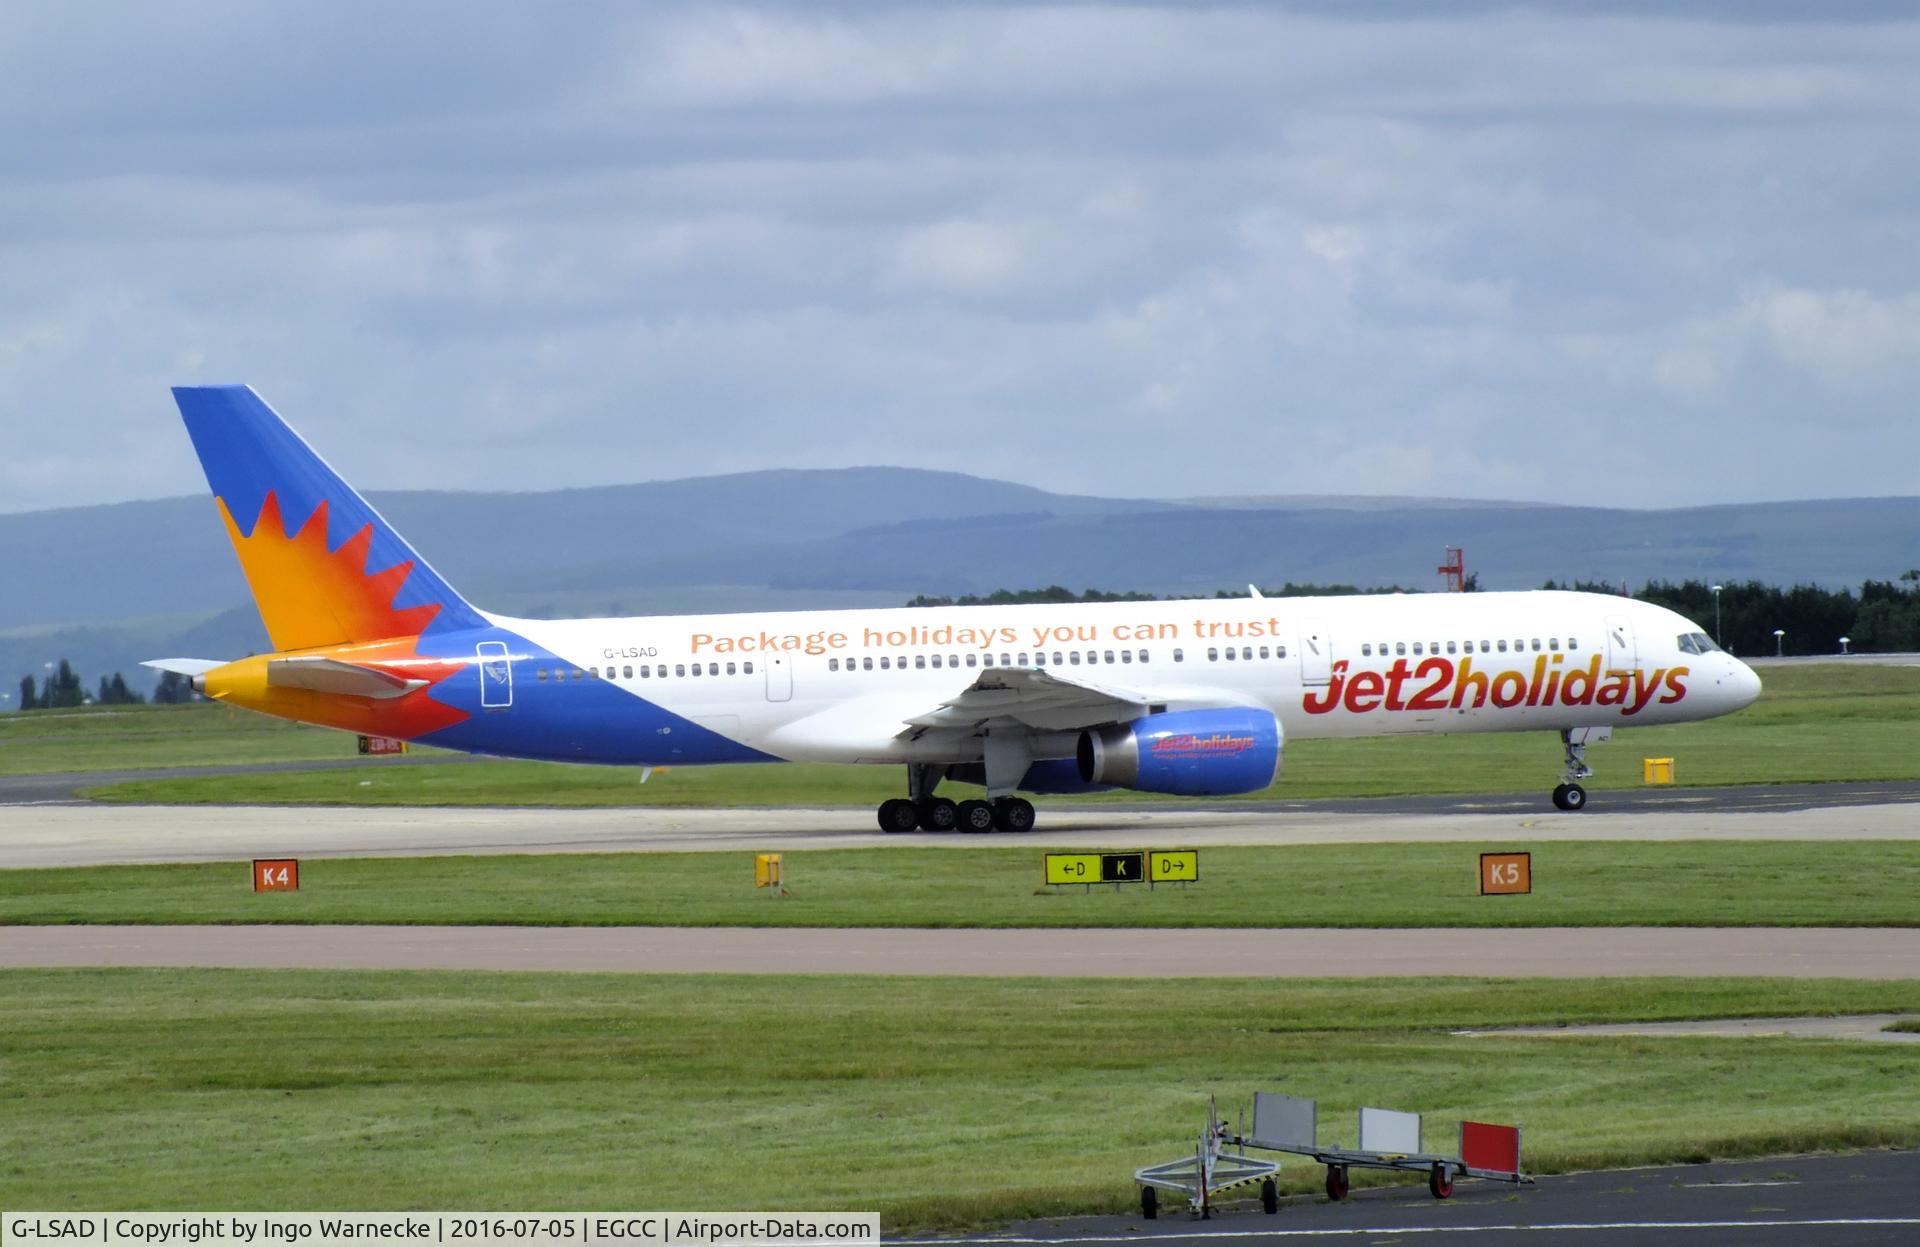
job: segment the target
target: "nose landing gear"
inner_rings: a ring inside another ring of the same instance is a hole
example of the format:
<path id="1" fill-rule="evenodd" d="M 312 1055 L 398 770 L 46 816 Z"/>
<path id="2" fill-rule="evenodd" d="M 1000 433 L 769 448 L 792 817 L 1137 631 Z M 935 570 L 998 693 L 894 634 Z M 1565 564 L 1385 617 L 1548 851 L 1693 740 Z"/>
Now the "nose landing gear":
<path id="1" fill-rule="evenodd" d="M 1565 752 L 1565 763 L 1560 784 L 1553 789 L 1552 798 L 1555 807 L 1564 811 L 1575 812 L 1585 809 L 1587 802 L 1587 793 L 1579 781 L 1590 778 L 1594 772 L 1584 759 L 1589 744 L 1602 742 L 1610 738 L 1611 728 L 1583 728 L 1579 729 L 1562 729 L 1560 734 Z"/>

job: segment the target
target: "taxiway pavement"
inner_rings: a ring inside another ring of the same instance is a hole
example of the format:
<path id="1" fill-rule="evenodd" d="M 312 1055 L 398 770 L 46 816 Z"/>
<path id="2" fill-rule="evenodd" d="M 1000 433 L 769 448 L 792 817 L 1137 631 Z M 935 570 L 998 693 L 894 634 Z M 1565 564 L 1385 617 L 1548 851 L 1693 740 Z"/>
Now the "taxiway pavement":
<path id="1" fill-rule="evenodd" d="M 1529 1187 L 1461 1180 L 1448 1201 L 1431 1200 L 1423 1184 L 1358 1190 L 1339 1205 L 1309 1196 L 1290 1200 L 1272 1217 L 1247 1204 L 1205 1222 L 1168 1210 L 1153 1222 L 1134 1216 L 1028 1222 L 995 1234 L 939 1239 L 947 1247 L 1103 1247 L 1109 1244 L 1152 1244 L 1157 1247 L 1280 1247 L 1295 1242 L 1434 1244 L 1468 1243 L 1490 1247 L 1590 1244 L 1594 1247 L 1801 1247 L 1812 1244 L 1854 1247 L 1920 1243 L 1920 1152 L 1885 1151 L 1581 1173 L 1542 1178 Z"/>
<path id="2" fill-rule="evenodd" d="M 1920 928 L 1884 928 L 1096 929 L 915 929 L 827 928 L 316 926 L 290 925 L 8 927 L 0 944 L 0 967 L 142 966 L 294 969 L 366 969 L 1039 977 L 1258 978 L 1440 976 L 1554 977 L 1621 976 L 1755 976 L 1807 978 L 1920 979 Z"/>
<path id="3" fill-rule="evenodd" d="M 879 846 L 964 847 L 1038 846 L 1131 848 L 1403 842 L 1536 842 L 1586 840 L 1920 840 L 1920 783 L 1756 786 L 1724 789 L 1636 790 L 1598 795 L 1584 813 L 1554 812 L 1541 795 L 1213 804 L 1203 806 L 1047 805 L 1036 830 L 1024 835 L 880 834 L 865 808 L 630 808 L 608 809 L 222 806 L 133 806 L 81 803 L 15 804 L 0 815 L 0 868 L 227 860 L 266 856 L 314 857 L 579 852 L 788 851 Z"/>

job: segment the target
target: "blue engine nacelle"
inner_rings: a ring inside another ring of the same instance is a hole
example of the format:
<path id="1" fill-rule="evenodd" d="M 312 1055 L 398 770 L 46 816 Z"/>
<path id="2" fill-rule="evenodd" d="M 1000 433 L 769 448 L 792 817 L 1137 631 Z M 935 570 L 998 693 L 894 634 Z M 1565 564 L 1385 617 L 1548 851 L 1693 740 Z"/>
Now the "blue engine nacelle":
<path id="1" fill-rule="evenodd" d="M 1083 731 L 1077 749 L 1078 774 L 1083 782 L 1151 792 L 1194 796 L 1243 794 L 1268 787 L 1277 777 L 1282 749 L 1282 730 L 1275 716 L 1261 709 L 1229 708 L 1158 713 L 1125 724 Z"/>

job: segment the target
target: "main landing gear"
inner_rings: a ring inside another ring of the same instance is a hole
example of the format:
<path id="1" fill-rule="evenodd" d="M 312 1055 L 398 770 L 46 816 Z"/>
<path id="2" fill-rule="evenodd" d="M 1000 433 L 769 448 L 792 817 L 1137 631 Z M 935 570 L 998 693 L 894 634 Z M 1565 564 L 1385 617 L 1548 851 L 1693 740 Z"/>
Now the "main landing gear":
<path id="1" fill-rule="evenodd" d="M 936 797 L 919 801 L 897 798 L 883 802 L 878 809 L 879 827 L 887 833 L 903 833 L 917 830 L 980 833 L 992 831 L 1023 832 L 1031 830 L 1035 822 L 1035 809 L 1029 801 L 1016 797 L 1002 798 L 994 801 L 970 800 L 958 802 Z"/>
<path id="2" fill-rule="evenodd" d="M 920 830 L 941 832 L 955 830 L 971 833 L 1029 831 L 1034 824 L 1035 812 L 1032 803 L 1017 797 L 1003 797 L 992 801 L 974 800 L 956 802 L 934 795 L 934 788 L 944 776 L 945 767 L 935 764 L 914 764 L 908 766 L 910 798 L 896 798 L 885 801 L 878 807 L 878 823 L 883 832 L 902 833 Z"/>
<path id="3" fill-rule="evenodd" d="M 1578 781 L 1592 777 L 1593 770 L 1585 761 L 1588 730 L 1562 729 L 1561 734 L 1566 760 L 1561 783 L 1553 789 L 1552 798 L 1555 807 L 1563 811 L 1576 812 L 1584 809 L 1587 803 L 1587 793 Z"/>

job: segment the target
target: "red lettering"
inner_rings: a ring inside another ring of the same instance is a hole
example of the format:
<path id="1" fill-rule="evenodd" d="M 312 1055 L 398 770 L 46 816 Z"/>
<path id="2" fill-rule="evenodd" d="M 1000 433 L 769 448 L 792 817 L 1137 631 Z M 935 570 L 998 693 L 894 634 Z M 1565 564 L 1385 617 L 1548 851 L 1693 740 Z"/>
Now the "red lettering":
<path id="1" fill-rule="evenodd" d="M 1401 696 L 1402 685 L 1412 675 L 1404 658 L 1397 658 L 1387 673 L 1387 683 L 1385 707 L 1388 711 L 1398 711 L 1405 708 Z"/>
<path id="2" fill-rule="evenodd" d="M 1538 705 L 1543 686 L 1547 663 L 1546 655 L 1542 655 L 1536 658 L 1533 673 L 1528 685 L 1528 691 L 1525 701 L 1526 705 L 1533 706 Z"/>
<path id="3" fill-rule="evenodd" d="M 1527 686 L 1526 678 L 1518 671 L 1510 670 L 1499 673 L 1493 680 L 1490 693 L 1493 704 L 1498 707 L 1509 708 L 1520 704 L 1526 698 Z"/>
<path id="4" fill-rule="evenodd" d="M 1656 669 L 1649 677 L 1636 668 L 1632 673 L 1632 700 L 1623 710 L 1624 715 L 1636 714 L 1651 700 L 1653 693 L 1660 687 L 1666 669 Z"/>
<path id="5" fill-rule="evenodd" d="M 1331 678 L 1326 690 L 1318 696 L 1308 691 L 1303 697 L 1303 707 L 1309 714 L 1326 714 L 1333 710 L 1340 702 L 1346 680 L 1346 674 L 1349 664 L 1346 659 L 1332 664 Z"/>
<path id="6" fill-rule="evenodd" d="M 1561 704 L 1568 706 L 1585 706 L 1593 703 L 1598 683 L 1602 659 L 1597 654 L 1585 669 L 1577 669 L 1566 673 L 1560 696 Z"/>
<path id="7" fill-rule="evenodd" d="M 1672 704 L 1681 700 L 1686 695 L 1686 689 L 1680 679 L 1690 673 L 1690 667 L 1680 666 L 1669 671 L 1665 678 L 1665 684 L 1668 691 L 1660 699 L 1660 704 Z"/>
<path id="8" fill-rule="evenodd" d="M 1378 708 L 1385 681 L 1379 672 L 1362 671 L 1354 674 L 1348 682 L 1344 703 L 1347 710 L 1352 713 L 1364 713 Z"/>
<path id="9" fill-rule="evenodd" d="M 1446 708 L 1443 689 L 1450 683 L 1454 674 L 1453 665 L 1449 660 L 1439 657 L 1429 657 L 1418 666 L 1415 673 L 1415 679 L 1431 678 L 1431 682 L 1417 693 L 1408 703 L 1407 708 L 1414 711 L 1438 711 Z"/>
<path id="10" fill-rule="evenodd" d="M 1465 657 L 1460 664 L 1455 692 L 1451 702 L 1452 709 L 1460 709 L 1465 699 L 1470 686 L 1474 692 L 1472 707 L 1476 709 L 1485 705 L 1488 695 L 1488 680 L 1485 674 L 1472 671 L 1472 657 Z"/>

